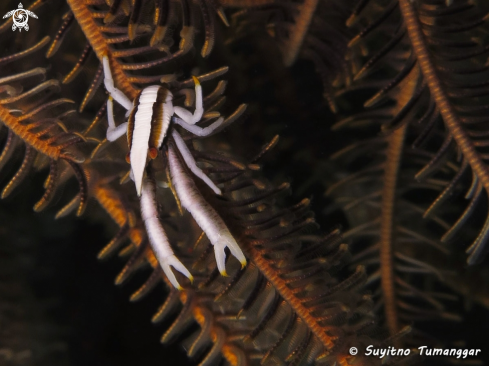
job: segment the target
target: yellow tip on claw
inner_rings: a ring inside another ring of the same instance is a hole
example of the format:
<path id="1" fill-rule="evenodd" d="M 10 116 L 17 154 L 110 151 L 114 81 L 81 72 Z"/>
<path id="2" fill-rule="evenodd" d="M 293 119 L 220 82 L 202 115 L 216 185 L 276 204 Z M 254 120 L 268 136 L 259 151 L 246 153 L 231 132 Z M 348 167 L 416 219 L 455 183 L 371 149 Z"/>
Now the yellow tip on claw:
<path id="1" fill-rule="evenodd" d="M 182 291 L 183 289 L 183 287 L 179 285 L 177 288 L 178 291 Z"/>
<path id="2" fill-rule="evenodd" d="M 200 85 L 200 82 L 197 77 L 193 76 L 192 77 L 192 78 L 194 82 L 194 83 L 196 86 Z"/>
<path id="3" fill-rule="evenodd" d="M 241 269 L 243 269 L 247 266 L 247 262 L 245 259 L 242 263 L 241 261 Z"/>
<path id="4" fill-rule="evenodd" d="M 229 277 L 229 276 L 225 270 L 221 272 L 221 276 L 225 277 Z"/>
<path id="5" fill-rule="evenodd" d="M 194 281 L 194 277 L 191 275 L 189 278 L 191 284 L 193 284 Z"/>

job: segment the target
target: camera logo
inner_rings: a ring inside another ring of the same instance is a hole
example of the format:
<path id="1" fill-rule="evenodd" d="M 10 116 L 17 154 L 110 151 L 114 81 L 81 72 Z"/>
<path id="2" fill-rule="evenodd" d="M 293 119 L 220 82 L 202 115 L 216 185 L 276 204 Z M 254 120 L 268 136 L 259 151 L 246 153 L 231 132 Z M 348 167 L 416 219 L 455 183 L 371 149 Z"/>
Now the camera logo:
<path id="1" fill-rule="evenodd" d="M 23 27 L 27 32 L 29 29 L 28 22 L 29 16 L 38 19 L 37 15 L 31 11 L 24 9 L 22 3 L 19 3 L 18 8 L 9 12 L 3 16 L 3 19 L 10 17 L 12 17 L 13 22 L 12 29 L 14 31 L 18 28 L 20 33 Z"/>

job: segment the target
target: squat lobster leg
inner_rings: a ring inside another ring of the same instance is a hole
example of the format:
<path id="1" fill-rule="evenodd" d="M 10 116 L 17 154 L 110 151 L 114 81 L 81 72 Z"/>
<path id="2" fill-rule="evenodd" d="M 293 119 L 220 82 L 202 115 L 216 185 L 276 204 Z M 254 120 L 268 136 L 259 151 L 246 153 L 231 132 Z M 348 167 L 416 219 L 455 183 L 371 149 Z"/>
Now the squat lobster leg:
<path id="1" fill-rule="evenodd" d="M 220 118 L 210 125 L 204 128 L 195 125 L 191 125 L 186 122 L 186 121 L 181 119 L 177 117 L 174 117 L 174 122 L 193 134 L 200 137 L 205 137 L 210 135 L 217 129 L 221 126 L 224 120 L 222 116 Z"/>
<path id="2" fill-rule="evenodd" d="M 203 101 L 202 88 L 198 79 L 194 76 L 192 76 L 195 86 L 195 110 L 193 114 L 184 108 L 183 107 L 175 106 L 174 109 L 175 114 L 181 118 L 185 122 L 190 125 L 193 125 L 201 120 L 204 112 L 203 105 Z"/>
<path id="3" fill-rule="evenodd" d="M 178 149 L 182 155 L 188 167 L 192 172 L 192 173 L 198 177 L 208 185 L 217 195 L 221 195 L 221 191 L 203 171 L 197 166 L 195 161 L 190 151 L 180 135 L 176 130 L 172 130 L 172 135 L 176 144 Z"/>
<path id="4" fill-rule="evenodd" d="M 108 124 L 109 126 L 106 134 L 107 140 L 111 142 L 116 140 L 126 133 L 127 129 L 127 122 L 124 123 L 118 126 L 115 125 L 113 110 L 113 99 L 110 95 L 107 102 L 107 112 Z"/>
<path id="5" fill-rule="evenodd" d="M 133 107 L 133 102 L 129 100 L 129 98 L 121 91 L 115 87 L 110 68 L 108 56 L 103 56 L 104 80 L 104 84 L 106 89 L 113 98 L 129 112 Z"/>

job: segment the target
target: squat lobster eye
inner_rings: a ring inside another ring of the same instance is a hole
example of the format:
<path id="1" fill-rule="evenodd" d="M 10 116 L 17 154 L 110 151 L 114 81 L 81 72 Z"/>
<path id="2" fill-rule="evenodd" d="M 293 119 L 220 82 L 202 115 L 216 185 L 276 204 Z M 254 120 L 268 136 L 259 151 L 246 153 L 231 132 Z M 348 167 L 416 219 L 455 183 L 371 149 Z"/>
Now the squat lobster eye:
<path id="1" fill-rule="evenodd" d="M 158 150 L 155 148 L 153 147 L 149 149 L 149 155 L 151 159 L 155 159 L 158 155 Z"/>

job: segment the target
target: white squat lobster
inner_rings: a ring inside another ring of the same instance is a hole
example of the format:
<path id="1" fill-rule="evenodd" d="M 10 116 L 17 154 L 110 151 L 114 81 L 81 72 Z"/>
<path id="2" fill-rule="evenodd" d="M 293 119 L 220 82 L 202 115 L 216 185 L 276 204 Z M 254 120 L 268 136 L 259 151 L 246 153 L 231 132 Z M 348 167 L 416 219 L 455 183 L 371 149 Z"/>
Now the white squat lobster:
<path id="1" fill-rule="evenodd" d="M 156 85 L 143 88 L 133 102 L 121 91 L 114 86 L 108 58 L 106 55 L 103 60 L 105 86 L 110 95 L 107 104 L 108 127 L 107 132 L 107 141 L 114 141 L 127 133 L 129 152 L 126 158 L 131 165 L 131 177 L 135 182 L 137 194 L 141 197 L 141 211 L 150 243 L 167 277 L 176 288 L 181 288 L 170 268 L 170 266 L 183 274 L 192 281 L 193 277 L 175 255 L 159 220 L 156 208 L 155 187 L 149 179 L 143 178 L 148 157 L 155 160 L 167 134 L 172 120 L 193 134 L 201 137 L 208 136 L 224 122 L 222 117 L 207 127 L 203 128 L 195 125 L 202 117 L 204 111 L 203 106 L 202 88 L 198 79 L 194 77 L 196 100 L 196 107 L 193 114 L 182 107 L 174 106 L 172 93 L 163 86 Z M 205 200 L 196 187 L 192 179 L 185 171 L 173 148 L 169 148 L 169 161 L 168 161 L 174 186 L 184 208 L 188 210 L 213 244 L 218 268 L 222 275 L 226 275 L 225 262 L 225 248 L 228 247 L 233 255 L 241 262 L 242 267 L 246 266 L 246 259 L 238 244 L 219 215 Z M 190 151 L 184 141 L 176 130 L 172 130 L 171 134 L 180 153 L 191 172 L 202 180 L 218 195 L 221 191 L 197 165 Z M 128 121 L 118 126 L 114 125 L 113 98 L 128 111 Z"/>

